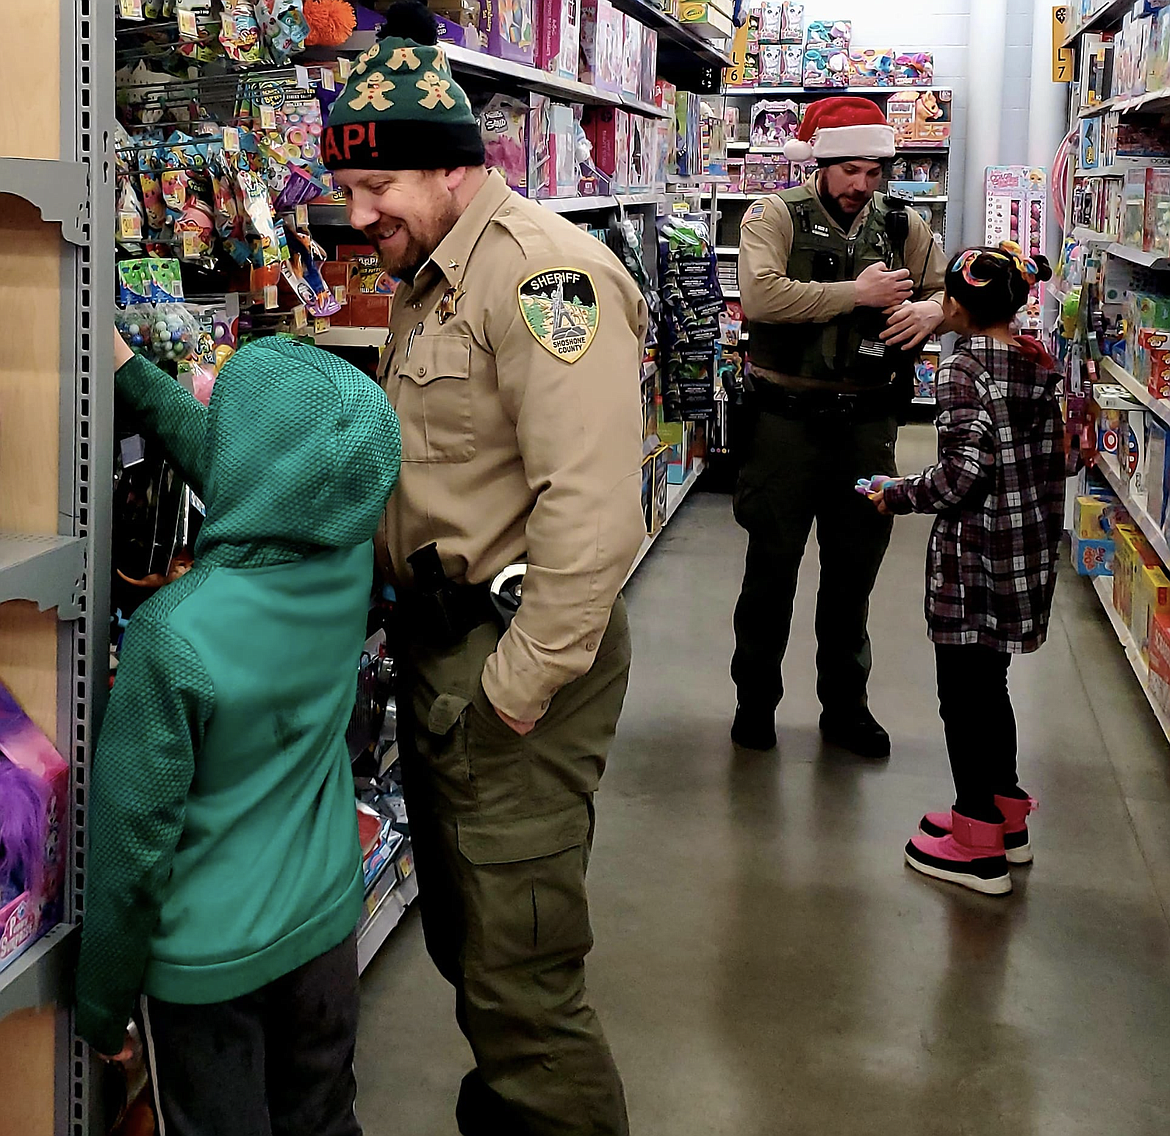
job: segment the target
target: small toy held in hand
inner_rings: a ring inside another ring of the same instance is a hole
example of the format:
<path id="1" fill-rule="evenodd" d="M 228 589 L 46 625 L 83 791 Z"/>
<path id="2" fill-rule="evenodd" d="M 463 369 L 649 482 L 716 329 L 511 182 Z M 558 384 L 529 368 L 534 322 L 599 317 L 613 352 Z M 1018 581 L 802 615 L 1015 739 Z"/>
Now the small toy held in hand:
<path id="1" fill-rule="evenodd" d="M 860 478 L 857 482 L 855 488 L 856 492 L 871 499 L 884 488 L 884 486 L 895 479 L 887 475 L 879 474 L 870 479 Z"/>

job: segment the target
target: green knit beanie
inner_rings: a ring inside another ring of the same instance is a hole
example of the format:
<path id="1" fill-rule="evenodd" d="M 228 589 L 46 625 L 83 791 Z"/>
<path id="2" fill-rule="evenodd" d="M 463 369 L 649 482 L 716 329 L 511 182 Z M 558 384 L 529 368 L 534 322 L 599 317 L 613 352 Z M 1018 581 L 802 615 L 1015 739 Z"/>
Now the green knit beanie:
<path id="1" fill-rule="evenodd" d="M 442 169 L 484 164 L 485 154 L 480 131 L 465 92 L 453 79 L 443 46 L 438 46 L 434 18 L 423 4 L 404 2 L 391 5 L 378 43 L 358 59 L 344 88 L 332 104 L 322 146 L 322 158 L 329 169 Z"/>

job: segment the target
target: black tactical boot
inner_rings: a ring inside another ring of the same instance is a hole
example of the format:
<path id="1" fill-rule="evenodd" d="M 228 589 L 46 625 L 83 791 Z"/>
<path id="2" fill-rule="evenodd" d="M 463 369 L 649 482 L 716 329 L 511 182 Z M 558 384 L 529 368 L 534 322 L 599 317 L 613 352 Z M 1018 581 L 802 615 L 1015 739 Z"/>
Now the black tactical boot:
<path id="1" fill-rule="evenodd" d="M 877 759 L 889 757 L 891 750 L 890 737 L 865 707 L 843 713 L 825 711 L 820 717 L 820 727 L 825 741 L 829 744 L 863 757 Z"/>
<path id="2" fill-rule="evenodd" d="M 737 708 L 731 732 L 732 741 L 738 746 L 748 749 L 763 751 L 774 749 L 777 744 L 774 709 L 755 708 L 739 705 Z"/>

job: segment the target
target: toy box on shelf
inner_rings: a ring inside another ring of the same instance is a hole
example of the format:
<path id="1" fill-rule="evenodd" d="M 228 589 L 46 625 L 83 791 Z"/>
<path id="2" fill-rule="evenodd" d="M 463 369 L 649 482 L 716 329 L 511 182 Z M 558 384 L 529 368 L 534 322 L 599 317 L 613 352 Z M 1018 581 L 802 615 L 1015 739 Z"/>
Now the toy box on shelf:
<path id="1" fill-rule="evenodd" d="M 886 108 L 886 118 L 895 131 L 896 145 L 900 147 L 949 147 L 952 124 L 953 91 L 949 89 L 933 89 L 921 91 L 897 91 L 890 96 Z"/>
<path id="2" fill-rule="evenodd" d="M 579 170 L 576 154 L 576 120 L 571 106 L 552 101 L 545 96 L 535 93 L 530 95 L 528 188 L 529 196 L 540 199 L 574 196 L 578 193 Z M 625 143 L 626 164 L 628 168 L 628 137 Z M 628 180 L 628 170 L 622 185 L 622 193 Z"/>
<path id="3" fill-rule="evenodd" d="M 567 79 L 577 80 L 579 71 L 580 39 L 580 6 L 577 0 L 537 0 L 537 14 L 538 36 L 536 51 L 536 64 L 540 69 Z"/>
<path id="4" fill-rule="evenodd" d="M 331 269 L 326 278 L 330 283 L 344 273 L 348 288 L 348 302 L 341 310 L 345 317 L 342 321 L 335 316 L 332 321 L 342 326 L 371 327 L 385 327 L 388 321 L 390 305 L 397 283 L 396 279 L 383 269 L 375 248 L 367 245 L 337 245 L 335 262 L 327 262 L 325 267 Z M 336 263 L 347 266 L 338 270 Z"/>
<path id="5" fill-rule="evenodd" d="M 629 191 L 631 179 L 631 166 L 630 124 L 632 116 L 622 110 L 610 107 L 589 107 L 584 111 L 583 128 L 592 147 L 593 164 L 608 179 L 611 193 L 625 193 Z"/>
<path id="6" fill-rule="evenodd" d="M 63 826 L 68 824 L 69 765 L 40 730 L 28 717 L 7 688 L 0 684 L 0 842 L 4 851 L 0 874 L 0 970 L 63 918 L 63 889 L 68 840 Z"/>
<path id="7" fill-rule="evenodd" d="M 683 0 L 679 7 L 678 20 L 708 39 L 729 39 L 733 37 L 735 29 L 733 21 L 732 0 Z"/>
<path id="8" fill-rule="evenodd" d="M 480 30 L 484 38 L 489 54 L 523 64 L 531 65 L 535 63 L 536 38 L 533 15 L 534 0 L 483 0 Z"/>
<path id="9" fill-rule="evenodd" d="M 1157 613 L 1151 621 L 1149 648 L 1149 684 L 1152 697 L 1165 714 L 1170 715 L 1170 616 L 1165 613 Z"/>
<path id="10" fill-rule="evenodd" d="M 623 16 L 608 0 L 581 0 L 580 57 L 580 79 L 606 92 L 621 93 L 623 50 L 622 46 Z"/>
<path id="11" fill-rule="evenodd" d="M 1048 213 L 1047 173 L 1043 168 L 1023 166 L 988 166 L 985 181 L 986 196 L 985 239 L 987 244 L 994 247 L 1007 240 L 1016 241 L 1029 257 L 1043 253 Z M 1021 330 L 1042 331 L 1042 313 L 1039 285 L 1032 289 L 1028 304 L 1020 319 Z"/>
<path id="12" fill-rule="evenodd" d="M 936 349 L 929 349 L 921 352 L 915 364 L 915 391 L 914 396 L 916 400 L 933 403 L 936 399 L 937 377 L 941 359 L 940 352 Z"/>
<path id="13" fill-rule="evenodd" d="M 487 169 L 499 169 L 510 187 L 522 195 L 528 195 L 529 129 L 530 106 L 527 100 L 496 93 L 478 114 L 480 130 L 484 143 Z"/>
<path id="14" fill-rule="evenodd" d="M 481 32 L 482 6 L 480 0 L 430 0 L 429 7 L 436 17 L 437 33 L 440 40 L 473 50 L 483 50 L 483 37 Z"/>

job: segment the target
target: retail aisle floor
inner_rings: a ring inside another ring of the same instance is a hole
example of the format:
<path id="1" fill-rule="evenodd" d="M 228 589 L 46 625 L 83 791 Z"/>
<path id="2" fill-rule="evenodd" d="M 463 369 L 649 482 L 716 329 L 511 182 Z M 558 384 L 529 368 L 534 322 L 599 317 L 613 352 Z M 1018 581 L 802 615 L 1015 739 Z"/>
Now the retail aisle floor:
<path id="1" fill-rule="evenodd" d="M 871 763 L 821 749 L 812 665 L 813 556 L 806 557 L 780 718 L 780 754 L 735 754 L 726 736 L 734 701 L 727 666 L 743 545 L 725 496 L 698 494 L 680 513 L 628 588 L 636 654 L 630 694 L 601 795 L 590 891 L 597 944 L 590 961 L 590 985 L 626 1081 L 633 1136 L 1003 1136 L 1164 1136 L 1170 1129 L 1170 927 L 1170 755 L 1088 585 L 1069 573 L 1061 579 L 1049 646 L 1012 667 L 1025 782 L 1044 802 L 1034 822 L 1035 866 L 1015 873 L 1016 894 L 996 900 L 925 880 L 902 865 L 902 848 L 922 809 L 947 805 L 950 790 L 921 611 L 926 519 L 901 519 L 877 590 L 871 624 L 876 661 L 871 704 L 895 739 L 890 763 Z M 452 1104 L 469 1056 L 453 1022 L 451 995 L 425 958 L 416 912 L 393 935 L 364 978 L 358 1109 L 368 1136 L 455 1136 Z M 929 461 L 934 432 L 920 427 L 903 432 L 903 469 Z"/>

